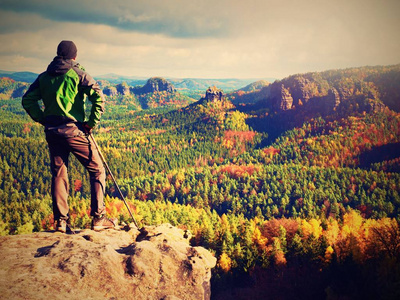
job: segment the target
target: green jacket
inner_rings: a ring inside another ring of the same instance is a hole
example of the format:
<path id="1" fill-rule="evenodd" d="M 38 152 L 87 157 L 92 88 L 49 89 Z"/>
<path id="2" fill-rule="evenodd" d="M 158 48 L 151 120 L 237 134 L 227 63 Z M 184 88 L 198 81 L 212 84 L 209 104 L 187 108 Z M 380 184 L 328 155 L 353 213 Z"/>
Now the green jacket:
<path id="1" fill-rule="evenodd" d="M 33 120 L 42 124 L 48 127 L 61 126 L 70 122 L 81 123 L 86 122 L 90 127 L 94 127 L 100 120 L 101 116 L 104 111 L 104 97 L 96 81 L 74 60 L 66 59 L 57 56 L 50 64 L 45 72 L 39 75 L 22 98 L 22 105 Z M 87 120 L 85 117 L 85 94 L 92 104 L 91 112 Z M 42 110 L 39 104 L 39 100 L 43 100 L 44 106 L 44 110 Z"/>

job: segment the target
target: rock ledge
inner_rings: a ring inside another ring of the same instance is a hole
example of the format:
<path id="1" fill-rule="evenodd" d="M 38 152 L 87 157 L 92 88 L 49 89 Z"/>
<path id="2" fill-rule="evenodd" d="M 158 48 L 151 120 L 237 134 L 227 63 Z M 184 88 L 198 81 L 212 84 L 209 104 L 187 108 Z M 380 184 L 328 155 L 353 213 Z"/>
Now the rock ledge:
<path id="1" fill-rule="evenodd" d="M 111 230 L 100 232 L 89 230 L 82 230 L 69 235 L 51 232 L 43 232 L 25 235 L 0 237 L 0 299 L 44 299 L 50 297 L 54 299 L 198 299 L 209 299 L 211 271 L 217 261 L 205 248 L 189 246 L 187 233 L 166 223 L 158 226 L 146 227 L 143 232 L 133 229 L 126 231 Z"/>

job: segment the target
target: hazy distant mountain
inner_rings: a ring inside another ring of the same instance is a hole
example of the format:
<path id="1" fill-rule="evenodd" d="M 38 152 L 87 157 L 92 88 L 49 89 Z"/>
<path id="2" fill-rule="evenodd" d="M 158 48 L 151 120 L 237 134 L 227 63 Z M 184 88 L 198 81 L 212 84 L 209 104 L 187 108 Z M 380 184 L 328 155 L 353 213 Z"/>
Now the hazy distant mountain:
<path id="1" fill-rule="evenodd" d="M 167 79 L 172 82 L 177 89 L 188 90 L 193 90 L 191 91 L 200 90 L 205 90 L 211 86 L 215 86 L 221 89 L 225 92 L 229 92 L 240 89 L 256 81 L 258 82 L 257 79 L 236 79 L 232 78 L 228 79 L 207 79 L 189 78 L 184 79 Z M 274 81 L 274 78 L 269 78 L 268 81 Z"/>
<path id="2" fill-rule="evenodd" d="M 257 79 L 237 79 L 233 78 L 227 79 L 213 79 L 191 78 L 165 78 L 168 82 L 172 83 L 177 90 L 188 91 L 203 91 L 211 86 L 215 86 L 221 89 L 225 92 L 229 92 L 240 89 L 254 82 L 258 82 Z M 146 84 L 148 77 L 132 76 L 124 76 L 113 73 L 109 73 L 104 75 L 92 76 L 97 80 L 103 82 L 108 82 L 111 84 L 118 84 L 125 82 L 130 86 L 142 86 Z M 17 72 L 0 70 L 0 77 L 7 77 L 18 81 L 31 83 L 36 79 L 39 74 L 31 72 Z M 267 81 L 271 82 L 275 81 L 275 78 L 266 78 Z"/>
<path id="3" fill-rule="evenodd" d="M 248 92 L 252 92 L 261 90 L 264 87 L 270 85 L 270 82 L 265 80 L 260 80 L 253 82 L 243 88 L 239 89 L 238 91 Z"/>
<path id="4" fill-rule="evenodd" d="M 166 78 L 167 81 L 174 85 L 177 90 L 186 91 L 203 91 L 207 89 L 211 86 L 215 86 L 221 89 L 225 92 L 228 92 L 240 89 L 254 82 L 266 82 L 265 80 L 257 81 L 257 79 L 237 79 L 233 78 L 227 79 L 213 79 L 191 78 Z M 115 74 L 107 74 L 105 75 L 95 76 L 96 80 L 104 80 L 114 84 L 125 82 L 131 86 L 142 86 L 146 83 L 148 78 L 131 76 L 122 76 Z M 271 82 L 275 80 L 274 78 L 268 78 L 267 80 Z"/>
<path id="5" fill-rule="evenodd" d="M 31 83 L 36 79 L 38 75 L 37 73 L 29 72 L 16 72 L 6 71 L 0 70 L 0 78 L 3 77 L 7 77 L 12 79 L 16 81 Z"/>
<path id="6" fill-rule="evenodd" d="M 263 99 L 267 98 L 270 92 L 271 83 L 265 80 L 259 80 L 248 85 L 242 88 L 227 94 L 228 99 L 230 99 L 235 105 L 242 104 L 253 104 Z"/>
<path id="7" fill-rule="evenodd" d="M 118 84 L 124 82 L 131 86 L 141 85 L 145 84 L 148 78 L 144 77 L 132 76 L 122 76 L 117 74 L 111 73 L 107 74 L 101 75 L 93 77 L 97 80 L 100 80 L 107 81 L 113 84 Z"/>

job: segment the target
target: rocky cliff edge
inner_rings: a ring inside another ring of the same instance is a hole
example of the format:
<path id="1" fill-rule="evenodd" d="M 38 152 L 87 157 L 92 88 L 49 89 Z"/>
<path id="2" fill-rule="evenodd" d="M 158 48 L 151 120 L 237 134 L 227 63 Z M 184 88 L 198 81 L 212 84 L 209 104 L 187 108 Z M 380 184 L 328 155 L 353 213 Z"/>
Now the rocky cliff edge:
<path id="1" fill-rule="evenodd" d="M 181 300 L 188 299 L 209 299 L 211 271 L 217 260 L 205 248 L 189 246 L 189 236 L 182 230 L 167 224 L 154 227 L 147 227 L 140 232 L 135 229 L 125 230 L 112 230 L 97 232 L 90 230 L 77 231 L 73 234 L 65 234 L 50 232 L 43 232 L 24 235 L 0 237 L 0 299 L 150 299 Z"/>

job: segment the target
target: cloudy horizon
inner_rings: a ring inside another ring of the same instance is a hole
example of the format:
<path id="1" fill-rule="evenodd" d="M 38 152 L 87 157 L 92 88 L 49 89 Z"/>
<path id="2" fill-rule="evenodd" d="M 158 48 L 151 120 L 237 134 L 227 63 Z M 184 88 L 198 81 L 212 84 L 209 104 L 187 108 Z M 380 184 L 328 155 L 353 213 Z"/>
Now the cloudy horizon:
<path id="1" fill-rule="evenodd" d="M 78 60 L 90 74 L 96 76 L 111 73 L 127 76 L 149 77 L 156 76 L 182 78 L 282 78 L 293 74 L 353 67 L 400 64 L 400 19 L 400 0 L 349 0 L 327 1 L 306 0 L 302 1 L 290 0 L 279 1 L 261 0 L 236 1 L 222 0 L 185 1 L 179 0 L 160 1 L 156 0 L 117 1 L 95 0 L 46 1 L 40 0 L 23 1 L 13 0 L 0 0 L 0 70 L 42 72 L 55 55 L 57 45 L 62 40 L 73 40 L 78 48 Z"/>

